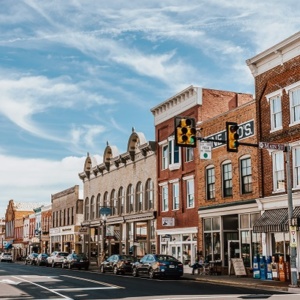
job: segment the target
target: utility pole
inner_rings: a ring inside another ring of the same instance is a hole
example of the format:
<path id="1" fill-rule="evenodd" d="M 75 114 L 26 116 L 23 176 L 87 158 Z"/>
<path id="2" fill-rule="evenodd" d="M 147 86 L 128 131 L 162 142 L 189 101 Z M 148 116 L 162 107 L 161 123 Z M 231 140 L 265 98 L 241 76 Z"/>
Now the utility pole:
<path id="1" fill-rule="evenodd" d="M 298 287 L 297 280 L 297 267 L 296 263 L 297 249 L 297 243 L 292 240 L 294 235 L 295 237 L 297 232 L 296 230 L 295 221 L 293 217 L 293 208 L 292 187 L 291 180 L 290 159 L 290 147 L 288 144 L 285 151 L 286 153 L 286 169 L 287 185 L 288 207 L 289 230 L 290 234 L 290 262 L 291 278 L 291 282 L 290 287 Z"/>

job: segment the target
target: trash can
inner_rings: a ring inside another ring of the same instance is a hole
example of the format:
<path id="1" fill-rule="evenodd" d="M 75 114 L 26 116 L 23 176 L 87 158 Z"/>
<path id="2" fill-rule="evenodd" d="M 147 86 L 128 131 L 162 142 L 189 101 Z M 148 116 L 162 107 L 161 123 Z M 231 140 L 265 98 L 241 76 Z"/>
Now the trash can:
<path id="1" fill-rule="evenodd" d="M 286 266 L 282 256 L 280 256 L 279 259 L 278 270 L 279 268 L 279 280 L 282 281 L 286 281 Z"/>
<path id="2" fill-rule="evenodd" d="M 255 255 L 253 258 L 253 278 L 258 279 L 260 279 L 260 274 L 259 259 L 259 255 Z"/>
<path id="3" fill-rule="evenodd" d="M 261 256 L 260 259 L 260 279 L 262 280 L 266 280 L 267 276 L 267 268 L 265 256 Z"/>

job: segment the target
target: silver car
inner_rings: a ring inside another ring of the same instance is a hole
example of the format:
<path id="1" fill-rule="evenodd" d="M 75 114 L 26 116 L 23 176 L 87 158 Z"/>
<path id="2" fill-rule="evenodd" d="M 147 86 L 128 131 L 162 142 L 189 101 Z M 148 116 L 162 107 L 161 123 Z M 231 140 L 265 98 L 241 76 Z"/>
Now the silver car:
<path id="1" fill-rule="evenodd" d="M 47 257 L 47 266 L 50 266 L 54 268 L 56 266 L 62 266 L 62 264 L 64 260 L 69 254 L 68 252 L 54 251 L 54 253 L 53 251 L 49 257 Z"/>
<path id="2" fill-rule="evenodd" d="M 0 262 L 6 261 L 7 262 L 11 262 L 13 261 L 11 253 L 3 252 L 5 253 L 1 253 L 0 258 Z"/>

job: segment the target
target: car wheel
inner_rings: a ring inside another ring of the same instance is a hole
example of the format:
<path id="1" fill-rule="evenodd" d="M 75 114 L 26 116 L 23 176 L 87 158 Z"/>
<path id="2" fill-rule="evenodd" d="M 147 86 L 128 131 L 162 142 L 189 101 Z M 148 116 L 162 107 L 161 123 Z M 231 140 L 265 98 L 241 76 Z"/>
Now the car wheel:
<path id="1" fill-rule="evenodd" d="M 53 260 L 51 266 L 53 269 L 55 266 L 55 264 Z"/>
<path id="2" fill-rule="evenodd" d="M 72 268 L 71 264 L 68 264 L 68 268 L 71 269 L 72 269 Z"/>
<path id="3" fill-rule="evenodd" d="M 100 267 L 100 271 L 101 273 L 105 273 L 104 266 L 102 264 Z"/>
<path id="4" fill-rule="evenodd" d="M 134 268 L 133 267 L 132 272 L 133 277 L 138 277 L 138 272 L 136 268 Z"/>
<path id="5" fill-rule="evenodd" d="M 114 266 L 113 271 L 114 274 L 116 275 L 120 274 L 119 273 L 117 266 Z"/>
<path id="6" fill-rule="evenodd" d="M 155 275 L 154 277 L 154 273 L 153 269 L 150 269 L 149 272 L 149 277 L 150 279 L 154 279 Z"/>
<path id="7" fill-rule="evenodd" d="M 85 270 L 88 270 L 89 269 L 88 265 L 86 268 L 85 266 Z"/>

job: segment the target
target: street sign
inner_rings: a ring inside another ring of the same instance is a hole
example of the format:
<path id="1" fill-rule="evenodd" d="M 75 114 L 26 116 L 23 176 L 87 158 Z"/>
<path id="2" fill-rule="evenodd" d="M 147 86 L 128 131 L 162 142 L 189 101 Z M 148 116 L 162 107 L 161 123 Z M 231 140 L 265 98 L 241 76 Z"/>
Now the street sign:
<path id="1" fill-rule="evenodd" d="M 291 248 L 294 247 L 296 248 L 297 246 L 297 227 L 295 226 L 290 226 L 290 246 Z"/>
<path id="2" fill-rule="evenodd" d="M 210 142 L 200 142 L 200 159 L 211 159 L 211 157 L 212 143 Z"/>
<path id="3" fill-rule="evenodd" d="M 272 143 L 264 142 L 259 142 L 259 148 L 262 149 L 276 150 L 285 151 L 285 145 L 283 144 Z"/>

